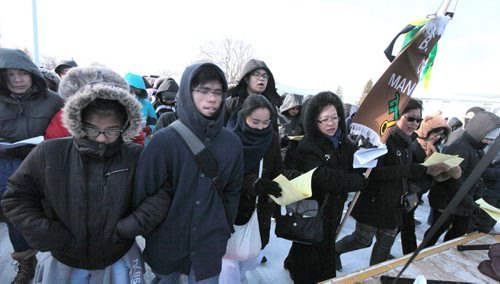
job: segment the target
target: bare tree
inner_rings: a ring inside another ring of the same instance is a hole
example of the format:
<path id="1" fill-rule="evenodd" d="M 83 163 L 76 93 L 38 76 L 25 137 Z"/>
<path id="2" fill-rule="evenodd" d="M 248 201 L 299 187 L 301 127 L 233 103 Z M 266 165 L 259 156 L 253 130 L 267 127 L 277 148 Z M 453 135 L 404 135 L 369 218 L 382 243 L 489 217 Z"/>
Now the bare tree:
<path id="1" fill-rule="evenodd" d="M 337 89 L 335 93 L 339 98 L 343 99 L 343 90 L 342 86 L 339 85 L 337 88 Z"/>
<path id="2" fill-rule="evenodd" d="M 46 56 L 42 55 L 41 57 L 40 66 L 44 68 L 49 70 L 53 70 L 57 65 L 58 61 L 54 56 L 49 56 L 51 55 Z"/>
<path id="3" fill-rule="evenodd" d="M 361 105 L 364 100 L 368 94 L 371 90 L 373 86 L 373 82 L 372 79 L 369 79 L 365 85 L 363 89 L 363 91 L 361 97 L 359 98 L 358 105 Z"/>
<path id="4" fill-rule="evenodd" d="M 207 45 L 200 47 L 200 61 L 206 60 L 210 61 L 220 66 L 224 71 L 229 84 L 236 84 L 245 63 L 251 58 L 253 53 L 251 44 L 245 42 L 241 40 L 238 40 L 228 37 L 219 42 L 209 42 Z"/>

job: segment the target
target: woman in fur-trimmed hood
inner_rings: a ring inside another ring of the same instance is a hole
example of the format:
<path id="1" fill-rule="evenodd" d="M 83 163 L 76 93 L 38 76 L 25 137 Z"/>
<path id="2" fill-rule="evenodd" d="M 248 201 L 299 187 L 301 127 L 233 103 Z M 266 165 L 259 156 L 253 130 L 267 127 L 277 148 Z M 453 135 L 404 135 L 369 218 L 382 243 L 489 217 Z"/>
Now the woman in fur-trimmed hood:
<path id="1" fill-rule="evenodd" d="M 161 190 L 143 203 L 134 211 L 132 205 L 134 177 L 137 163 L 142 147 L 128 142 L 139 132 L 141 124 L 140 104 L 128 90 L 128 85 L 119 75 L 109 69 L 96 67 L 81 68 L 75 67 L 63 81 L 63 87 L 73 94 L 65 104 L 62 121 L 73 137 L 46 140 L 36 147 L 11 178 L 2 202 L 7 217 L 19 230 L 34 249 L 50 253 L 42 256 L 37 268 L 43 283 L 68 283 L 70 279 L 81 278 L 94 283 L 142 283 L 144 271 L 139 247 L 134 242 L 135 236 L 149 233 L 164 218 L 162 214 L 147 214 L 143 212 L 169 207 L 169 196 Z"/>
<path id="2" fill-rule="evenodd" d="M 295 283 L 317 283 L 336 276 L 335 269 L 336 265 L 335 254 L 335 233 L 339 225 L 348 192 L 362 190 L 364 179 L 360 173 L 355 173 L 352 167 L 355 148 L 347 139 L 345 121 L 345 116 L 342 101 L 338 96 L 331 92 L 321 92 L 312 98 L 306 111 L 304 123 L 305 131 L 305 136 L 299 143 L 297 150 L 297 170 L 305 173 L 317 167 L 313 174 L 311 185 L 313 195 L 308 199 L 317 201 L 319 207 L 325 202 L 323 225 L 324 234 L 323 241 L 316 245 L 310 245 L 294 242 L 285 261 L 285 268 L 289 270 L 291 277 Z M 280 222 L 278 217 L 276 222 Z"/>

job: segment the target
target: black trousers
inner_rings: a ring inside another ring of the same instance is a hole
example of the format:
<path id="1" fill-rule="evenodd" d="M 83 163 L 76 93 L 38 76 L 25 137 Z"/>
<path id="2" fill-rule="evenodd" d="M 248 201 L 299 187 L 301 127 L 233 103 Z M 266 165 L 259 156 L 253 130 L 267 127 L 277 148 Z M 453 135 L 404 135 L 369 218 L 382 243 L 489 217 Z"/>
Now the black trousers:
<path id="1" fill-rule="evenodd" d="M 461 216 L 452 214 L 448 218 L 444 223 L 438 230 L 436 233 L 430 240 L 426 247 L 434 246 L 438 240 L 443 233 L 446 232 L 444 237 L 444 241 L 446 241 L 465 235 L 468 231 L 470 227 L 471 220 L 471 216 Z M 433 226 L 442 214 L 443 213 L 438 210 L 433 210 Z M 430 233 L 430 227 L 425 233 L 425 238 Z"/>

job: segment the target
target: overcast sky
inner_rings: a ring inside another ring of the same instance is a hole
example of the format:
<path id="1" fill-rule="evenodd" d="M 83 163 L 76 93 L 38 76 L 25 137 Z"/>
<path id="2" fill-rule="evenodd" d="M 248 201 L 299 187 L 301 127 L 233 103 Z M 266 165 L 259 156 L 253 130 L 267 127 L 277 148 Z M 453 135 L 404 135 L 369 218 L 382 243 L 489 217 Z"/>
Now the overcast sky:
<path id="1" fill-rule="evenodd" d="M 266 61 L 279 83 L 312 91 L 335 90 L 342 85 L 345 101 L 355 102 L 362 92 L 364 84 L 371 78 L 375 82 L 390 64 L 382 53 L 391 40 L 408 22 L 435 12 L 442 2 L 438 0 L 387 0 L 381 1 L 359 0 L 309 0 L 305 1 L 281 0 L 226 1 L 222 0 L 203 1 L 185 0 L 171 1 L 37 0 L 40 55 L 53 56 L 59 59 L 73 58 L 82 66 L 95 62 L 104 64 L 120 73 L 152 74 L 161 70 L 174 70 L 178 79 L 186 66 L 198 59 L 200 46 L 229 37 L 247 42 L 253 46 L 255 57 Z M 500 0 L 463 0 L 458 2 L 454 19 L 450 22 L 441 40 L 427 96 L 471 96 L 499 98 L 500 34 Z M 0 0 L 0 44 L 4 47 L 33 48 L 31 0 Z M 415 96 L 424 96 L 422 88 L 417 88 Z M 455 8 L 456 1 L 452 1 L 451 10 Z"/>

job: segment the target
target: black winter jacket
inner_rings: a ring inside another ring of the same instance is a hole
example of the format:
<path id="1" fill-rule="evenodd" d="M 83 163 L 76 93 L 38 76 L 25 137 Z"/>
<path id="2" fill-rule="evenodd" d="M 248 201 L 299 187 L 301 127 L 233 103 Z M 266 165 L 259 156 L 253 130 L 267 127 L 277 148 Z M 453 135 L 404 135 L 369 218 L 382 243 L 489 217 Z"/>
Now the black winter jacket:
<path id="1" fill-rule="evenodd" d="M 412 179 L 416 180 L 426 174 L 426 167 L 412 162 L 412 153 L 409 142 L 401 137 L 406 134 L 394 130 L 386 142 L 388 153 L 378 159 L 377 167 L 373 168 L 369 177 L 369 181 L 368 188 L 362 192 L 352 212 L 352 216 L 360 223 L 378 228 L 391 229 L 396 229 L 402 224 L 403 208 L 401 202 L 401 198 L 405 190 L 411 190 L 408 181 Z"/>
<path id="2" fill-rule="evenodd" d="M 105 160 L 93 156 L 93 150 L 83 145 L 78 145 L 72 137 L 58 139 L 47 140 L 34 149 L 10 179 L 8 189 L 1 200 L 6 215 L 12 223 L 23 235 L 32 247 L 41 251 L 50 251 L 55 258 L 63 263 L 73 267 L 90 270 L 95 269 L 103 269 L 120 259 L 131 247 L 135 235 L 148 233 L 163 218 L 160 214 L 154 216 L 157 220 L 149 224 L 141 213 L 135 213 L 132 217 L 132 199 L 135 169 L 141 149 L 137 144 L 120 144 Z M 144 203 L 152 208 L 165 206 L 166 195 L 156 201 L 156 206 Z"/>

